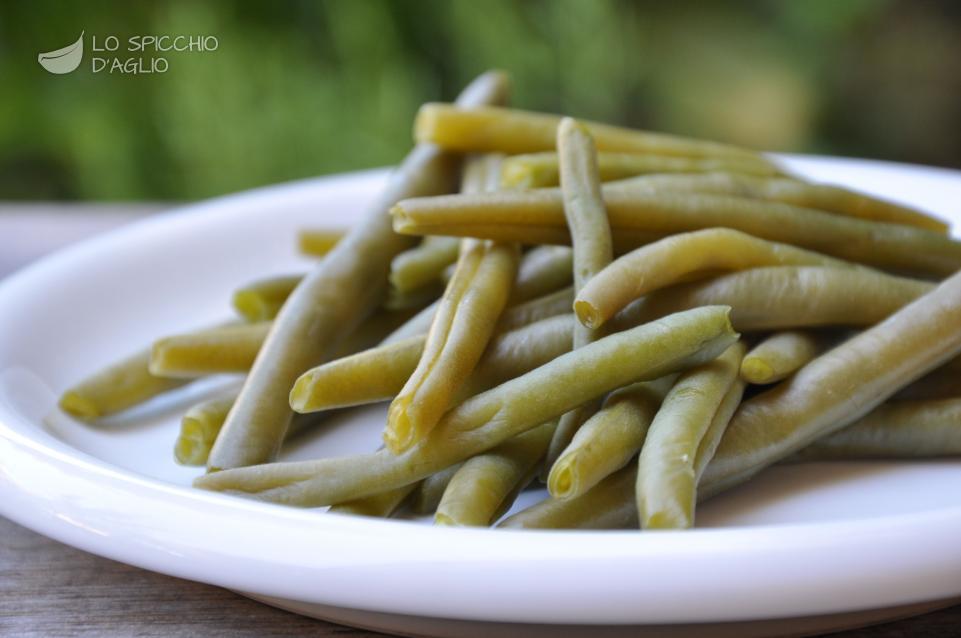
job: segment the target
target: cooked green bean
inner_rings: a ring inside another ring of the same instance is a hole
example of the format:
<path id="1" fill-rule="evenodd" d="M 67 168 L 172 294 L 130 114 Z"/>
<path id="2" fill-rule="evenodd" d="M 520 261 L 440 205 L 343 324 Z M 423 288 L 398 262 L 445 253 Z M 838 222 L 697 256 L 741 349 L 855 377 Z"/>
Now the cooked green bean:
<path id="1" fill-rule="evenodd" d="M 474 369 L 493 335 L 499 318 L 507 303 L 518 268 L 520 254 L 518 245 L 470 240 L 462 242 L 454 274 L 447 286 L 431 325 L 420 361 L 405 385 L 390 404 L 383 442 L 394 454 L 403 451 L 425 436 L 438 422 Z M 468 192 L 485 188 L 492 175 L 499 175 L 499 157 L 473 157 L 466 167 L 462 190 Z"/>
<path id="2" fill-rule="evenodd" d="M 407 157 L 365 217 L 359 221 L 294 291 L 282 308 L 210 455 L 208 469 L 213 471 L 267 462 L 276 455 L 292 416 L 288 400 L 290 389 L 297 377 L 329 356 L 333 347 L 350 329 L 373 311 L 382 300 L 386 289 L 390 262 L 395 255 L 410 246 L 410 240 L 392 232 L 386 210 L 403 198 L 448 192 L 452 189 L 458 165 L 458 159 L 430 145 L 418 145 Z M 467 107 L 501 101 L 507 89 L 507 80 L 501 75 L 488 73 L 475 80 L 461 95 L 458 102 Z"/>
<path id="3" fill-rule="evenodd" d="M 674 235 L 640 248 L 619 258 L 590 280 L 578 294 L 574 304 L 574 309 L 579 319 L 585 326 L 597 328 L 634 300 L 656 290 L 681 282 L 702 279 L 715 275 L 719 271 L 735 271 L 764 266 L 809 265 L 843 268 L 852 268 L 853 264 L 789 245 L 756 238 L 739 231 L 726 228 L 713 228 Z"/>
<path id="4" fill-rule="evenodd" d="M 938 287 L 898 311 L 879 324 L 864 331 L 810 362 L 794 375 L 773 388 L 743 403 L 735 415 L 704 477 L 705 481 L 724 485 L 737 479 L 737 475 L 752 474 L 854 421 L 868 412 L 904 386 L 961 352 L 961 276 L 960 272 L 942 282 Z"/>
<path id="5" fill-rule="evenodd" d="M 610 264 L 613 257 L 611 231 L 601 194 L 594 141 L 585 126 L 570 118 L 562 118 L 557 129 L 557 144 L 563 207 L 572 240 L 574 290 L 580 291 L 587 282 Z M 568 446 L 576 433 L 601 405 L 598 399 L 580 406 L 562 416 L 549 446 L 544 466 L 545 477 L 557 459 Z M 580 348 L 601 336 L 590 327 L 576 324 L 573 336 L 573 348 Z"/>
<path id="6" fill-rule="evenodd" d="M 948 224 L 918 210 L 836 186 L 811 183 L 786 177 L 757 176 L 712 173 L 700 175 L 650 175 L 622 183 L 661 192 L 669 190 L 733 195 L 780 202 L 868 220 L 903 224 L 941 233 L 948 232 Z"/>
<path id="7" fill-rule="evenodd" d="M 675 173 L 697 173 L 720 172 L 764 176 L 780 175 L 779 169 L 767 160 L 750 157 L 724 158 L 693 158 L 662 155 L 629 153 L 599 152 L 598 157 L 598 170 L 601 181 L 617 180 L 644 174 Z M 531 189 L 557 186 L 559 182 L 559 163 L 557 154 L 553 152 L 541 152 L 508 157 L 502 165 L 502 182 L 505 188 Z"/>
<path id="8" fill-rule="evenodd" d="M 470 153 L 499 152 L 509 155 L 554 150 L 557 130 L 561 116 L 497 107 L 471 107 L 439 103 L 430 103 L 422 106 L 415 121 L 414 133 L 416 141 L 433 143 L 447 149 Z M 721 144 L 624 128 L 587 121 L 587 126 L 599 150 L 688 157 L 713 157 L 746 158 L 765 161 L 759 153 Z"/>
<path id="9" fill-rule="evenodd" d="M 450 481 L 436 510 L 435 523 L 444 525 L 465 526 L 489 526 L 512 494 L 517 492 L 532 477 L 537 465 L 544 455 L 556 425 L 556 421 L 550 421 L 512 438 L 485 453 L 466 460 Z"/>
<path id="10" fill-rule="evenodd" d="M 154 342 L 151 352 L 149 368 L 153 375 L 174 378 L 191 378 L 220 373 L 243 373 L 249 370 L 271 328 L 271 321 L 257 323 L 226 325 L 162 338 Z"/>
<path id="11" fill-rule="evenodd" d="M 345 235 L 347 231 L 339 230 L 314 229 L 304 229 L 299 231 L 297 236 L 298 248 L 301 253 L 312 256 L 323 256 L 330 252 Z"/>
<path id="12" fill-rule="evenodd" d="M 573 280 L 573 251 L 567 246 L 539 246 L 532 249 L 522 257 L 508 305 L 515 305 L 548 294 L 571 284 Z"/>
<path id="13" fill-rule="evenodd" d="M 640 452 L 636 488 L 636 497 L 641 527 L 647 529 L 671 529 L 688 528 L 693 525 L 697 483 L 695 467 L 700 445 L 710 429 L 725 398 L 737 379 L 741 361 L 745 352 L 744 343 L 738 342 L 716 359 L 683 373 L 667 394 L 650 427 Z"/>
<path id="14" fill-rule="evenodd" d="M 304 413 L 389 400 L 396 396 L 415 368 L 424 350 L 425 336 L 419 336 L 368 350 L 332 361 L 307 371 L 297 379 L 290 393 L 290 405 L 297 412 Z"/>
<path id="15" fill-rule="evenodd" d="M 238 392 L 228 394 L 203 401 L 189 408 L 181 420 L 181 426 L 174 447 L 174 456 L 179 464 L 199 466 L 206 464 L 210 451 L 231 407 L 235 401 Z M 288 435 L 293 435 L 316 423 L 319 415 L 298 415 L 292 420 Z"/>
<path id="16" fill-rule="evenodd" d="M 639 383 L 616 391 L 607 398 L 604 407 L 590 418 L 577 432 L 568 446 L 549 470 L 547 484 L 550 494 L 556 499 L 569 499 L 580 495 L 630 462 L 641 448 L 650 425 L 662 400 L 674 381 L 674 375 L 653 381 Z"/>
<path id="17" fill-rule="evenodd" d="M 292 410 L 305 413 L 391 399 L 399 393 L 415 369 L 423 351 L 426 335 L 421 335 L 374 348 L 329 362 L 304 373 L 295 383 L 290 395 Z M 465 398 L 533 369 L 570 350 L 574 322 L 571 314 L 537 322 L 496 335 L 491 341 L 467 382 L 454 400 Z"/>
<path id="18" fill-rule="evenodd" d="M 460 242 L 457 238 L 430 236 L 425 238 L 418 246 L 398 254 L 391 263 L 390 282 L 393 287 L 402 292 L 410 292 L 426 285 L 440 280 L 445 269 L 456 261 L 459 251 Z"/>
<path id="19" fill-rule="evenodd" d="M 433 515 L 437 508 L 450 481 L 463 464 L 455 464 L 428 476 L 420 484 L 412 498 L 411 508 L 414 513 L 420 515 Z"/>
<path id="20" fill-rule="evenodd" d="M 334 514 L 387 518 L 391 516 L 417 487 L 419 483 L 415 482 L 362 498 L 352 500 L 331 506 L 328 512 Z"/>
<path id="21" fill-rule="evenodd" d="M 933 288 L 934 284 L 868 270 L 792 266 L 760 268 L 737 272 L 706 281 L 679 285 L 654 292 L 633 303 L 610 322 L 610 329 L 616 329 L 623 325 L 633 325 L 666 314 L 701 305 L 723 304 L 732 306 L 732 322 L 738 331 L 754 331 L 821 326 L 866 326 L 876 323 Z"/>
<path id="22" fill-rule="evenodd" d="M 153 375 L 149 369 L 151 355 L 150 350 L 145 350 L 115 363 L 66 390 L 61 397 L 58 404 L 63 411 L 80 420 L 91 421 L 116 413 L 146 401 L 160 394 L 184 385 L 190 379 L 172 379 Z"/>
<path id="23" fill-rule="evenodd" d="M 767 384 L 777 382 L 789 376 L 812 360 L 823 351 L 825 344 L 825 336 L 805 331 L 784 331 L 775 333 L 754 347 L 744 358 L 741 364 L 740 375 L 746 382 L 753 384 Z"/>
<path id="24" fill-rule="evenodd" d="M 812 460 L 876 458 L 899 459 L 961 455 L 961 397 L 937 400 L 917 401 L 899 401 L 881 405 L 854 423 L 831 435 L 814 442 L 794 456 L 792 460 Z"/>
<path id="25" fill-rule="evenodd" d="M 233 293 L 232 304 L 236 312 L 248 322 L 259 322 L 271 320 L 276 316 L 283 304 L 302 279 L 304 275 L 290 275 L 273 277 L 253 282 L 240 288 Z"/>
<path id="26" fill-rule="evenodd" d="M 498 329 L 503 331 L 510 330 L 539 321 L 543 319 L 563 314 L 569 314 L 574 300 L 574 287 L 568 287 L 557 291 L 508 308 L 502 313 L 498 325 Z"/>
<path id="27" fill-rule="evenodd" d="M 747 384 L 738 376 L 734 381 L 728 391 L 724 396 L 713 418 L 698 447 L 694 465 L 694 471 L 696 482 L 700 484 L 701 477 L 712 459 L 735 412 L 741 403 Z"/>
<path id="28" fill-rule="evenodd" d="M 655 379 L 711 360 L 738 339 L 727 318 L 729 307 L 701 307 L 605 337 L 582 348 L 560 356 L 530 372 L 473 397 L 448 411 L 428 436 L 398 456 L 384 449 L 376 453 L 342 458 L 286 463 L 274 463 L 210 473 L 195 480 L 196 487 L 241 493 L 267 501 L 308 506 L 319 506 L 354 499 L 408 484 L 492 448 L 511 437 L 553 419 L 575 407 L 615 389 L 638 381 Z"/>
<path id="29" fill-rule="evenodd" d="M 615 183 L 603 185 L 602 189 L 617 253 L 672 234 L 716 227 L 732 228 L 763 239 L 787 243 L 855 262 L 902 271 L 938 275 L 951 274 L 961 267 L 961 243 L 942 234 L 904 225 L 870 221 L 785 204 L 731 196 L 695 193 L 651 192 Z M 408 234 L 438 234 L 551 244 L 570 244 L 570 236 L 565 224 L 561 194 L 558 189 L 543 189 L 533 191 L 467 195 L 454 195 L 404 200 L 391 209 L 396 231 Z"/>

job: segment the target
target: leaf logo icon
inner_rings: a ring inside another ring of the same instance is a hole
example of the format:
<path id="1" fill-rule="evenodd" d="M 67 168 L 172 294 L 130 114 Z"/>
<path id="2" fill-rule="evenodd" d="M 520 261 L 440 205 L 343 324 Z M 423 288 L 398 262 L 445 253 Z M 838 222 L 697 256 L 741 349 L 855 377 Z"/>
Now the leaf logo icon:
<path id="1" fill-rule="evenodd" d="M 83 37 L 84 33 L 83 30 L 77 41 L 67 46 L 57 50 L 38 54 L 38 61 L 48 72 L 56 74 L 64 74 L 72 72 L 78 67 L 82 60 L 83 52 Z"/>

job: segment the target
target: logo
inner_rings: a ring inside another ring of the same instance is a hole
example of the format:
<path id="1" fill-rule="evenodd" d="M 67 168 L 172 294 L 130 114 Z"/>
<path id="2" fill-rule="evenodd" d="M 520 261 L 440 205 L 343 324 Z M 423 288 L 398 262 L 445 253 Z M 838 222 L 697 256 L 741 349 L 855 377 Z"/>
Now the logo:
<path id="1" fill-rule="evenodd" d="M 83 54 L 83 39 L 84 31 L 74 43 L 60 49 L 44 53 L 38 54 L 38 61 L 48 72 L 56 74 L 64 74 L 72 72 L 77 69 L 82 60 Z"/>

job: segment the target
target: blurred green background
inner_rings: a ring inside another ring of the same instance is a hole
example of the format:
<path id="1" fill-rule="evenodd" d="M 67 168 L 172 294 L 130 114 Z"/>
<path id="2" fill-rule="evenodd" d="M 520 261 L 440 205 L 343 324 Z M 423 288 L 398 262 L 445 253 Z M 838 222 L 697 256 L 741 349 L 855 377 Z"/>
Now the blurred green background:
<path id="1" fill-rule="evenodd" d="M 515 105 L 776 150 L 868 157 L 961 167 L 961 3 L 884 0 L 711 1 L 631 2 L 624 0 L 348 0 L 276 2 L 70 2 L 39 0 L 2 4 L 0 14 L 0 199 L 76 200 L 180 200 L 200 198 L 284 180 L 393 163 L 409 148 L 411 119 L 421 101 L 451 98 L 470 77 L 490 66 L 510 70 L 516 80 Z M 91 72 L 88 50 L 81 68 L 69 75 L 49 75 L 37 62 L 37 54 L 72 43 L 83 29 L 89 37 L 159 34 L 216 35 L 220 48 L 211 53 L 169 53 L 167 73 L 135 76 Z"/>

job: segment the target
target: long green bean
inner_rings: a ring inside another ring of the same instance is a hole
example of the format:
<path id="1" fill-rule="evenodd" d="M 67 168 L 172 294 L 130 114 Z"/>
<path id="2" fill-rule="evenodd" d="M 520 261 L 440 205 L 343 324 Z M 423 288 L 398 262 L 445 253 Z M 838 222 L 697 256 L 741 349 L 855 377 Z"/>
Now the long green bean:
<path id="1" fill-rule="evenodd" d="M 608 329 L 618 329 L 624 325 L 633 325 L 666 314 L 701 305 L 723 304 L 732 306 L 732 322 L 738 331 L 754 331 L 821 326 L 867 326 L 876 323 L 933 288 L 932 283 L 866 270 L 790 266 L 759 268 L 737 272 L 706 281 L 679 285 L 654 292 L 631 304 L 609 323 Z"/>
<path id="2" fill-rule="evenodd" d="M 288 403 L 289 391 L 298 376 L 324 360 L 337 342 L 355 325 L 374 310 L 383 298 L 391 259 L 410 245 L 410 240 L 392 232 L 386 211 L 398 201 L 408 197 L 450 192 L 458 165 L 457 158 L 429 145 L 419 145 L 409 154 L 369 212 L 333 249 L 294 291 L 279 313 L 269 337 L 254 363 L 236 403 L 229 415 L 208 460 L 208 470 L 213 471 L 262 463 L 271 460 L 278 450 L 293 414 Z M 507 81 L 501 74 L 489 73 L 480 77 L 462 93 L 458 103 L 469 106 L 501 101 L 507 89 Z"/>
<path id="3" fill-rule="evenodd" d="M 465 401 L 449 411 L 427 437 L 399 456 L 384 450 L 377 453 L 334 459 L 268 464 L 209 473 L 195 480 L 196 487 L 245 494 L 262 500 L 307 506 L 319 506 L 354 499 L 408 484 L 493 447 L 515 435 L 528 430 L 605 393 L 634 382 L 658 378 L 713 359 L 737 339 L 728 319 L 729 307 L 701 307 L 605 337 L 582 348 L 560 356 L 534 370 Z"/>
<path id="4" fill-rule="evenodd" d="M 617 180 L 644 174 L 679 173 L 699 173 L 720 172 L 764 176 L 780 175 L 779 169 L 767 160 L 748 157 L 691 158 L 662 155 L 630 153 L 600 152 L 598 156 L 598 170 L 601 181 Z M 557 186 L 559 182 L 559 159 L 555 152 L 541 152 L 508 157 L 502 165 L 502 181 L 505 188 L 531 189 Z"/>
<path id="5" fill-rule="evenodd" d="M 484 152 L 498 152 L 510 155 L 551 150 L 555 148 L 556 133 L 561 116 L 497 107 L 474 107 L 437 103 L 430 103 L 422 106 L 415 121 L 414 133 L 417 141 L 433 143 L 450 150 L 473 153 Z M 593 122 L 585 122 L 599 150 L 688 157 L 713 157 L 746 158 L 764 162 L 763 156 L 755 152 L 721 144 L 617 127 Z"/>
<path id="6" fill-rule="evenodd" d="M 304 229 L 298 232 L 297 237 L 298 250 L 305 255 L 321 257 L 329 253 L 340 240 L 345 236 L 346 232 L 342 230 L 314 229 Z"/>
<path id="7" fill-rule="evenodd" d="M 573 275 L 575 292 L 581 290 L 587 282 L 610 264 L 613 257 L 611 231 L 601 194 L 594 141 L 585 126 L 570 118 L 563 118 L 557 127 L 557 144 L 564 213 L 572 240 L 573 252 Z M 544 466 L 544 477 L 569 444 L 575 434 L 600 406 L 597 400 L 578 407 L 561 417 L 550 444 Z M 573 348 L 579 348 L 598 338 L 599 334 L 590 327 L 576 324 L 573 336 Z"/>
<path id="8" fill-rule="evenodd" d="M 812 332 L 795 330 L 778 332 L 767 338 L 752 349 L 744 358 L 741 364 L 740 375 L 747 382 L 753 384 L 768 384 L 782 380 L 813 360 L 824 349 L 826 342 L 824 336 Z"/>
<path id="9" fill-rule="evenodd" d="M 505 501 L 531 478 L 537 465 L 544 455 L 557 422 L 551 421 L 511 438 L 490 451 L 467 460 L 452 477 L 436 510 L 435 520 L 436 524 L 459 526 L 489 526 L 500 510 L 504 509 Z"/>
<path id="10" fill-rule="evenodd" d="M 745 347 L 740 341 L 714 360 L 683 373 L 668 393 L 652 422 L 639 456 L 636 496 L 641 528 L 666 529 L 688 528 L 693 525 L 697 482 L 695 466 L 700 445 L 711 427 L 724 400 L 737 378 Z"/>
<path id="11" fill-rule="evenodd" d="M 244 373 L 250 369 L 271 327 L 270 321 L 256 323 L 228 325 L 166 337 L 155 341 L 152 347 L 149 366 L 151 373 L 157 376 L 188 379 L 207 375 L 225 373 Z"/>
<path id="12" fill-rule="evenodd" d="M 391 516 L 419 485 L 415 482 L 362 498 L 352 500 L 331 506 L 328 512 L 332 514 L 350 515 L 385 518 Z"/>
<path id="13" fill-rule="evenodd" d="M 735 195 L 785 203 L 863 219 L 908 225 L 940 233 L 946 233 L 949 227 L 946 223 L 918 210 L 837 186 L 811 183 L 796 179 L 784 177 L 738 175 L 727 173 L 709 173 L 698 175 L 650 175 L 623 182 L 623 184 L 660 192 L 668 190 Z"/>
<path id="14" fill-rule="evenodd" d="M 579 319 L 585 326 L 597 328 L 634 300 L 656 290 L 681 282 L 703 279 L 720 271 L 734 271 L 766 266 L 808 265 L 842 268 L 852 268 L 853 264 L 786 244 L 766 241 L 729 228 L 713 228 L 674 235 L 640 248 L 617 259 L 594 277 L 580 290 L 574 303 L 574 309 Z"/>
<path id="15" fill-rule="evenodd" d="M 417 247 L 409 249 L 397 255 L 391 263 L 390 282 L 393 287 L 402 292 L 409 292 L 440 280 L 443 272 L 447 267 L 456 262 L 459 251 L 460 241 L 456 238 L 431 236 L 425 238 Z"/>
<path id="16" fill-rule="evenodd" d="M 271 320 L 275 317 L 286 300 L 303 278 L 303 275 L 288 275 L 267 278 L 250 283 L 236 290 L 232 298 L 232 304 L 236 312 L 248 322 L 261 322 Z"/>
<path id="17" fill-rule="evenodd" d="M 904 225 L 870 221 L 785 204 L 732 196 L 695 193 L 651 192 L 615 183 L 603 185 L 602 192 L 615 242 L 615 250 L 620 253 L 671 234 L 718 227 L 739 230 L 759 238 L 791 244 L 828 255 L 883 268 L 937 275 L 951 274 L 961 267 L 961 243 L 942 234 Z M 404 200 L 391 209 L 396 231 L 408 234 L 439 234 L 552 244 L 570 244 L 570 236 L 565 224 L 561 192 L 557 189 L 543 189 L 535 191 L 469 195 L 454 195 Z"/>

